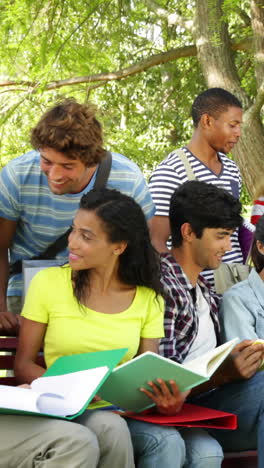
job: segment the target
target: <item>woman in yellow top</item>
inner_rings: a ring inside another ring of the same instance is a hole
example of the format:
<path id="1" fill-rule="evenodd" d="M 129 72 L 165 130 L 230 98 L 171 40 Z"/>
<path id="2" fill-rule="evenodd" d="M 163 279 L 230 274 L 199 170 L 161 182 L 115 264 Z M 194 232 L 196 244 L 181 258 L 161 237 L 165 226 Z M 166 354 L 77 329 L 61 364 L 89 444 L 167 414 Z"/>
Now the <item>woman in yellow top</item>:
<path id="1" fill-rule="evenodd" d="M 44 269 L 33 278 L 29 288 L 22 314 L 23 318 L 15 367 L 15 373 L 21 383 L 30 383 L 46 371 L 35 362 L 43 342 L 45 360 L 48 368 L 59 356 L 127 347 L 128 351 L 124 358 L 124 362 L 146 351 L 158 352 L 159 338 L 163 336 L 163 319 L 164 303 L 160 294 L 161 288 L 159 278 L 159 259 L 150 242 L 147 224 L 142 210 L 133 199 L 115 190 L 104 189 L 99 191 L 93 190 L 83 196 L 80 203 L 80 208 L 75 217 L 69 239 L 69 265 Z M 129 434 L 126 424 L 116 413 L 97 411 L 88 411 L 74 420 L 89 429 L 98 441 L 98 458 L 88 462 L 86 467 L 123 468 L 134 466 Z M 171 382 L 170 390 L 162 380 L 159 387 L 152 382 L 150 384 L 151 390 L 143 390 L 156 403 L 158 411 L 171 414 L 178 411 L 184 401 L 185 395 L 179 392 L 175 382 Z M 148 453 L 139 453 L 136 448 L 137 458 L 141 457 L 140 466 L 147 467 Z"/>

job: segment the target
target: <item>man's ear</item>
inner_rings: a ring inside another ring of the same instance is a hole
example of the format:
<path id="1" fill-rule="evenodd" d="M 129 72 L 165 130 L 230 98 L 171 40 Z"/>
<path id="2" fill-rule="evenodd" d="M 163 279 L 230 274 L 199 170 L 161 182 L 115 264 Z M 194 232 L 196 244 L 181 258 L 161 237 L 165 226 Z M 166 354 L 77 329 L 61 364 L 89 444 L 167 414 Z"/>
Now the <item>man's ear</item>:
<path id="1" fill-rule="evenodd" d="M 183 241 L 190 242 L 193 240 L 194 235 L 195 235 L 191 226 L 190 223 L 185 222 L 181 227 L 181 233 Z"/>
<path id="2" fill-rule="evenodd" d="M 211 128 L 212 124 L 212 119 L 214 118 L 207 113 L 203 114 L 202 114 L 200 121 L 200 124 L 203 129 L 207 129 Z"/>

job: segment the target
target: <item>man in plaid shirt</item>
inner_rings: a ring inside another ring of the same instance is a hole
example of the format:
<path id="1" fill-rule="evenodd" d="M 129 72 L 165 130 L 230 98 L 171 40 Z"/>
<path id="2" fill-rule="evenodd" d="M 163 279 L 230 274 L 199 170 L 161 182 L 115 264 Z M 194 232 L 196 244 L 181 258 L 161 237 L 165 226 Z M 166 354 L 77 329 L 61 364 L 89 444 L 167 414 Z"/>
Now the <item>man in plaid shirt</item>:
<path id="1" fill-rule="evenodd" d="M 165 318 L 165 337 L 161 340 L 160 353 L 166 357 L 182 363 L 195 358 L 218 345 L 220 341 L 220 327 L 218 316 L 220 298 L 212 290 L 200 272 L 206 268 L 217 269 L 225 252 L 231 249 L 230 238 L 233 232 L 242 223 L 240 202 L 227 192 L 212 185 L 197 181 L 189 181 L 180 186 L 173 194 L 170 207 L 170 222 L 172 237 L 172 252 L 162 254 L 162 281 L 166 301 Z M 209 381 L 192 390 L 189 401 L 205 406 L 237 414 L 238 418 L 238 429 L 234 431 L 218 430 L 209 432 L 198 429 L 186 429 L 179 431 L 186 445 L 186 466 L 194 468 L 207 466 L 211 468 L 220 468 L 223 456 L 222 447 L 225 451 L 254 449 L 258 446 L 259 460 L 258 468 L 264 468 L 264 398 L 264 372 L 256 372 L 263 359 L 264 350 L 262 344 L 252 346 L 253 341 L 245 340 L 235 346 L 233 351 Z M 203 457 L 207 450 L 208 457 L 207 464 Z"/>

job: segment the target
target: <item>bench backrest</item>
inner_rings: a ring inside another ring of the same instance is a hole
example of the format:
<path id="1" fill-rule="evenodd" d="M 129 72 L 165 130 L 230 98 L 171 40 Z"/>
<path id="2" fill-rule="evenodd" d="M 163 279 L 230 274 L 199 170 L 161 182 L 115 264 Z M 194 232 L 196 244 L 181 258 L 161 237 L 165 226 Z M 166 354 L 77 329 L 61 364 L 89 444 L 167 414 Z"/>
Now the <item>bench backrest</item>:
<path id="1" fill-rule="evenodd" d="M 6 376 L 6 371 L 13 370 L 14 366 L 15 353 L 17 348 L 18 341 L 18 337 L 2 337 L 1 335 L 0 340 L 0 385 L 11 385 L 13 386 L 17 384 L 15 376 Z M 40 353 L 37 359 L 37 363 L 45 368 L 44 356 Z"/>

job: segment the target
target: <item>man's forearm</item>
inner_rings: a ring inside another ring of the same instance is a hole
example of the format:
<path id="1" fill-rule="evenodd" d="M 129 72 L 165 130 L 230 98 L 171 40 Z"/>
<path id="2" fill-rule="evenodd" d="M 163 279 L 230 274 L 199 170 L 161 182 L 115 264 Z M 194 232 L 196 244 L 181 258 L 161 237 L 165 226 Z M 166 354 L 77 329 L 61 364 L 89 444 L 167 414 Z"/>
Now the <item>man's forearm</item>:
<path id="1" fill-rule="evenodd" d="M 8 251 L 8 250 L 4 248 L 3 248 L 1 249 L 0 250 L 0 312 L 5 312 L 7 311 L 7 307 L 6 296 L 7 288 L 9 273 Z"/>

